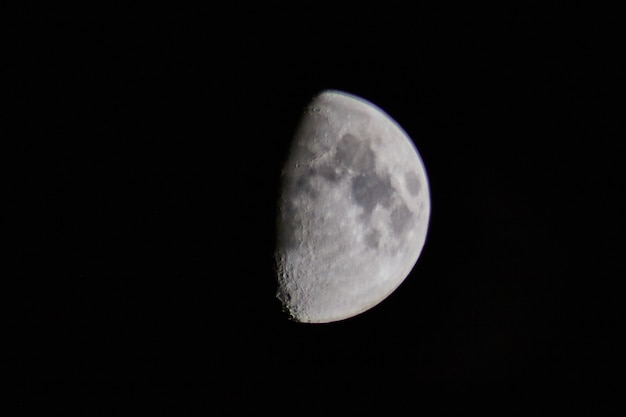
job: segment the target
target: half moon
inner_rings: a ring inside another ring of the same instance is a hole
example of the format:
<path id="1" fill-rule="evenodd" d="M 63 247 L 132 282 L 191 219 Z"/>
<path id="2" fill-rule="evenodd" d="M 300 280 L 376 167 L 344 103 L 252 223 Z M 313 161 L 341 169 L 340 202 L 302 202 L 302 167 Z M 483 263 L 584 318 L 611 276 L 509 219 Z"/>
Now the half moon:
<path id="1" fill-rule="evenodd" d="M 323 323 L 341 320 L 360 314 L 381 302 L 401 284 L 413 268 L 424 246 L 430 214 L 430 192 L 425 168 L 416 147 L 403 129 L 384 111 L 364 99 L 342 92 L 329 90 L 321 93 L 313 99 L 304 112 L 292 143 L 282 174 L 281 192 L 278 204 L 276 259 L 278 285 L 277 296 L 291 319 L 300 322 Z"/>

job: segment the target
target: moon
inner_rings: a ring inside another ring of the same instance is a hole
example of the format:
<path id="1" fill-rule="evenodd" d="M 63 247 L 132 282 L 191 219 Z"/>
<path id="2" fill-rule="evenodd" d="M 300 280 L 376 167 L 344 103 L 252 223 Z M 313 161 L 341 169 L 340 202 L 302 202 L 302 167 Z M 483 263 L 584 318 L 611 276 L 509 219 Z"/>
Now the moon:
<path id="1" fill-rule="evenodd" d="M 404 280 L 414 267 L 425 243 L 430 215 L 430 191 L 424 165 L 416 147 L 405 131 L 379 107 L 359 97 L 340 91 L 326 90 L 314 97 L 305 110 L 294 136 L 281 176 L 281 188 L 278 204 L 275 260 L 277 273 L 277 296 L 291 320 L 304 323 L 326 323 L 347 319 L 374 307 L 391 294 Z"/>

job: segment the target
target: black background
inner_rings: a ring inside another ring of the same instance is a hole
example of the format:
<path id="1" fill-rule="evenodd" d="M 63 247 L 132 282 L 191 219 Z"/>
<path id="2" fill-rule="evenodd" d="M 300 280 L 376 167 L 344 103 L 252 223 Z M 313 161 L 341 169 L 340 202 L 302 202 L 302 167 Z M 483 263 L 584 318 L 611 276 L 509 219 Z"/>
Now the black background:
<path id="1" fill-rule="evenodd" d="M 7 368 L 21 394 L 14 401 L 22 409 L 41 404 L 55 411 L 77 406 L 92 414 L 150 409 L 152 414 L 193 411 L 240 414 L 272 409 L 287 414 L 405 410 L 413 411 L 486 410 L 505 397 L 508 416 L 547 401 L 555 410 L 602 407 L 616 394 L 616 335 L 622 327 L 614 285 L 625 273 L 609 262 L 620 257 L 624 187 L 618 150 L 624 138 L 623 103 L 616 81 L 623 73 L 622 51 L 614 45 L 624 24 L 615 16 L 578 10 L 426 9 L 346 11 L 318 6 L 256 7 L 201 11 L 151 10 L 130 13 L 91 11 L 77 19 L 63 13 L 36 12 L 37 18 L 14 30 L 27 58 L 10 62 L 25 79 L 20 91 L 19 130 L 8 154 L 6 236 L 12 250 L 7 252 L 9 325 Z M 289 323 L 276 298 L 273 266 L 274 220 L 280 170 L 301 111 L 313 95 L 326 88 L 343 90 L 369 99 L 389 113 L 412 137 L 422 156 L 430 179 L 432 213 L 427 243 L 415 268 L 399 289 L 378 306 L 352 319 L 321 326 Z"/>

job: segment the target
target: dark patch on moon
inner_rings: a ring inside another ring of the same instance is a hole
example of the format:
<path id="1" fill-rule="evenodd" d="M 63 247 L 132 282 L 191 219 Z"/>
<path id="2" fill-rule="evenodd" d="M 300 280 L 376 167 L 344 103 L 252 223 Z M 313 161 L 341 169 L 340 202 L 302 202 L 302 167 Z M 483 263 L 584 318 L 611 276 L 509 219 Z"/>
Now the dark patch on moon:
<path id="1" fill-rule="evenodd" d="M 319 194 L 317 190 L 315 190 L 311 184 L 311 174 L 306 174 L 301 176 L 296 180 L 295 184 L 296 192 L 302 192 L 306 194 L 312 198 L 316 198 Z"/>
<path id="2" fill-rule="evenodd" d="M 333 167 L 326 165 L 321 165 L 323 166 L 309 168 L 301 175 L 295 179 L 293 186 L 293 192 L 297 194 L 304 194 L 312 199 L 318 198 L 320 194 L 320 190 L 314 185 L 314 178 L 321 178 L 332 183 L 335 183 L 340 180 L 341 176 Z"/>
<path id="3" fill-rule="evenodd" d="M 404 231 L 412 222 L 413 218 L 413 214 L 408 207 L 404 204 L 397 207 L 392 211 L 390 215 L 391 225 L 394 232 L 397 236 L 402 235 Z"/>
<path id="4" fill-rule="evenodd" d="M 381 235 L 380 231 L 374 229 L 370 231 L 369 231 L 365 237 L 367 246 L 373 249 L 377 249 L 379 245 L 379 242 Z"/>
<path id="5" fill-rule="evenodd" d="M 360 174 L 352 180 L 352 194 L 357 204 L 363 207 L 367 214 L 370 214 L 376 206 L 378 204 L 388 208 L 391 203 L 394 190 L 388 177 L 380 178 L 375 172 L 371 171 Z"/>
<path id="6" fill-rule="evenodd" d="M 351 134 L 345 134 L 338 143 L 335 158 L 335 162 L 340 166 L 348 169 L 352 169 L 358 172 L 362 172 L 370 170 L 374 168 L 375 160 L 375 154 L 365 141 L 359 139 L 355 136 Z"/>
<path id="7" fill-rule="evenodd" d="M 420 193 L 421 189 L 422 186 L 420 181 L 416 174 L 412 171 L 408 171 L 405 175 L 405 180 L 407 188 L 409 192 L 412 196 L 416 196 Z"/>
<path id="8" fill-rule="evenodd" d="M 333 182 L 337 182 L 341 177 L 334 167 L 326 165 L 322 165 L 317 168 L 311 168 L 311 175 L 318 175 L 328 181 Z"/>

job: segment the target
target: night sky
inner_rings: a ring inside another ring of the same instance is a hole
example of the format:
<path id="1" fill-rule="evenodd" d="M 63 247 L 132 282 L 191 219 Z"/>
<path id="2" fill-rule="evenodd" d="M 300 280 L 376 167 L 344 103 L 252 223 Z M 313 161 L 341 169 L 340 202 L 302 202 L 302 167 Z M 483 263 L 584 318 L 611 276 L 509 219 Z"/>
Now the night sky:
<path id="1" fill-rule="evenodd" d="M 26 78 L 19 138 L 11 147 L 7 177 L 9 215 L 4 222 L 10 242 L 7 288 L 2 297 L 10 307 L 7 369 L 21 394 L 14 401 L 22 410 L 40 404 L 59 411 L 72 403 L 87 411 L 152 410 L 152 414 L 193 411 L 240 414 L 277 409 L 295 415 L 329 411 L 393 411 L 466 410 L 467 404 L 453 401 L 467 395 L 483 406 L 508 397 L 507 416 L 548 397 L 555 410 L 576 406 L 599 386 L 600 395 L 587 404 L 604 404 L 617 392 L 611 381 L 618 351 L 613 342 L 622 325 L 614 283 L 624 277 L 624 267 L 608 266 L 623 254 L 624 187 L 618 145 L 624 138 L 624 108 L 614 105 L 619 96 L 615 80 L 624 73 L 623 60 L 611 42 L 624 27 L 614 16 L 505 10 L 485 11 L 407 10 L 368 11 L 358 15 L 313 7 L 259 8 L 219 11 L 144 14 L 123 18 L 114 13 L 102 20 L 46 19 L 45 12 L 28 24 L 28 64 L 14 66 Z M 320 326 L 289 322 L 276 298 L 273 261 L 275 213 L 280 171 L 302 108 L 322 89 L 339 89 L 372 101 L 392 116 L 415 141 L 430 180 L 432 215 L 426 245 L 413 271 L 396 291 L 376 307 L 352 319 Z"/>

